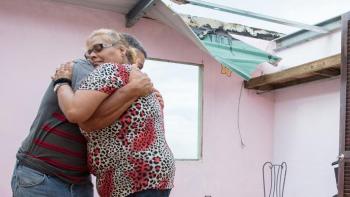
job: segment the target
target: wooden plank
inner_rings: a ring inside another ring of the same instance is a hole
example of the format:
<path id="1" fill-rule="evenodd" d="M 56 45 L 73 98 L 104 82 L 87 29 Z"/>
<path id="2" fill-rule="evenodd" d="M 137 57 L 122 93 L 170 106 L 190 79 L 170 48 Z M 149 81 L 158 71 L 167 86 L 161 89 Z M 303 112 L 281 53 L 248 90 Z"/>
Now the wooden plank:
<path id="1" fill-rule="evenodd" d="M 126 24 L 125 26 L 129 28 L 136 24 L 139 20 L 141 18 L 144 16 L 145 16 L 146 12 L 156 5 L 156 3 L 160 0 L 141 0 L 143 1 L 139 1 L 126 15 Z"/>
<path id="2" fill-rule="evenodd" d="M 275 73 L 264 75 L 254 78 L 250 79 L 249 81 L 245 81 L 245 88 L 249 89 L 264 90 L 264 91 L 268 90 L 272 90 L 285 87 L 299 84 L 317 80 L 336 76 L 340 74 L 341 55 L 339 54 L 311 62 Z"/>

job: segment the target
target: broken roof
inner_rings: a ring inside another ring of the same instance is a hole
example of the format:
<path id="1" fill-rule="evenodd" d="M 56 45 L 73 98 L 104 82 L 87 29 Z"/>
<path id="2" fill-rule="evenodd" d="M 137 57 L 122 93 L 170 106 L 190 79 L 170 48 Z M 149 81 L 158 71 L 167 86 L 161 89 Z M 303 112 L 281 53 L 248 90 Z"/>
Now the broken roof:
<path id="1" fill-rule="evenodd" d="M 255 36 L 255 38 L 261 38 L 268 40 L 282 36 L 279 33 L 245 26 L 237 24 L 226 24 L 221 22 L 208 19 L 190 17 L 188 16 L 182 17 L 175 12 L 160 0 L 121 0 L 117 1 L 111 0 L 55 0 L 58 1 L 95 8 L 118 12 L 126 16 L 126 26 L 130 27 L 134 24 L 142 17 L 146 16 L 162 22 L 174 29 L 191 40 L 199 48 L 211 56 L 221 64 L 245 79 L 250 79 L 251 74 L 254 72 L 257 65 L 264 62 L 276 63 L 281 59 L 234 38 L 229 34 L 233 33 L 248 36 Z"/>

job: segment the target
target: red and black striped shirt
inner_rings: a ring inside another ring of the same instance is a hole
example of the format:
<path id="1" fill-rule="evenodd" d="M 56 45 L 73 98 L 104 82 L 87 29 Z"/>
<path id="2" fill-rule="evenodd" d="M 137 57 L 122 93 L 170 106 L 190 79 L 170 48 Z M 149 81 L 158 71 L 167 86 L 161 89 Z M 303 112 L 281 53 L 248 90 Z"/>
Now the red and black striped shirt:
<path id="1" fill-rule="evenodd" d="M 75 184 L 84 183 L 90 180 L 89 172 L 87 166 L 87 156 L 86 143 L 85 139 L 81 133 L 78 125 L 68 122 L 59 108 L 57 97 L 53 90 L 52 84 L 50 84 L 42 100 L 36 117 L 31 127 L 29 135 L 27 136 L 17 154 L 17 158 L 22 164 L 49 175 L 58 177 L 64 181 Z M 73 71 L 72 85 L 74 89 L 78 88 L 81 80 L 85 78 L 93 70 L 93 66 L 85 60 L 79 60 L 74 64 Z"/>

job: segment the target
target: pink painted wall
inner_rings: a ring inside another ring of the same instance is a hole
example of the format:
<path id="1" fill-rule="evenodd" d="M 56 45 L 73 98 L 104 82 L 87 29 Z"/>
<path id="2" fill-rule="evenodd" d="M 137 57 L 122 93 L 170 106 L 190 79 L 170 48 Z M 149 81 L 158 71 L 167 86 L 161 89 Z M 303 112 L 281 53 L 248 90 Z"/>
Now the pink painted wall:
<path id="1" fill-rule="evenodd" d="M 0 5 L 0 38 L 2 45 L 0 49 L 2 74 L 0 81 L 0 87 L 2 91 L 0 103 L 1 136 L 0 141 L 1 169 L 0 192 L 2 196 L 11 196 L 10 181 L 15 159 L 15 154 L 21 142 L 27 134 L 45 89 L 56 66 L 65 61 L 81 56 L 83 52 L 84 39 L 92 30 L 103 27 L 112 28 L 134 34 L 143 42 L 151 57 L 158 58 L 204 64 L 203 85 L 203 121 L 202 142 L 203 146 L 202 159 L 195 161 L 176 161 L 177 168 L 175 186 L 171 196 L 178 197 L 202 197 L 207 194 L 216 197 L 239 196 L 254 197 L 263 195 L 262 186 L 261 167 L 265 161 L 272 160 L 272 134 L 274 114 L 274 102 L 272 94 L 257 95 L 252 91 L 243 90 L 240 112 L 240 126 L 247 148 L 241 149 L 237 126 L 237 109 L 241 80 L 235 76 L 229 77 L 220 74 L 220 67 L 218 63 L 200 51 L 187 39 L 169 27 L 153 20 L 142 20 L 134 27 L 130 29 L 124 29 L 124 16 L 116 13 L 43 0 L 1 0 Z"/>
<path id="2" fill-rule="evenodd" d="M 284 89 L 276 92 L 275 107 L 274 140 L 273 159 L 276 163 L 287 162 L 288 168 L 285 191 L 285 197 L 305 197 L 309 196 L 326 197 L 332 196 L 337 193 L 334 172 L 331 163 L 336 160 L 338 154 L 339 140 L 339 119 L 340 99 L 339 95 L 340 79 L 335 80 L 324 80 Z"/>
<path id="3" fill-rule="evenodd" d="M 285 190 L 285 197 L 305 196 L 329 197 L 337 193 L 335 177 L 331 163 L 336 160 L 339 148 L 339 125 L 340 103 L 340 81 L 339 76 L 331 79 L 312 82 L 275 91 L 275 110 L 273 146 L 273 160 L 277 163 L 284 161 L 288 163 L 288 169 L 287 180 Z M 341 45 L 341 34 L 339 30 L 330 34 L 278 52 L 277 55 L 284 59 L 280 62 L 279 68 L 283 69 L 313 61 L 336 54 L 340 53 Z"/>

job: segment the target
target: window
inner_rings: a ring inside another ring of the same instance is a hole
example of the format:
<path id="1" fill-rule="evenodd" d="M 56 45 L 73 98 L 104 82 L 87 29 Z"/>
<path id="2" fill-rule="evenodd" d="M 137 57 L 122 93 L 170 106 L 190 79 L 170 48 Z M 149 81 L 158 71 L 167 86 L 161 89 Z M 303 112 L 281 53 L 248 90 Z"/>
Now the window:
<path id="1" fill-rule="evenodd" d="M 146 60 L 143 71 L 149 75 L 156 89 L 158 89 L 162 95 L 165 102 L 164 115 L 166 139 L 176 159 L 199 159 L 201 155 L 201 118 L 202 94 L 201 86 L 202 82 L 201 71 L 201 67 L 197 65 L 171 62 L 155 60 Z"/>

